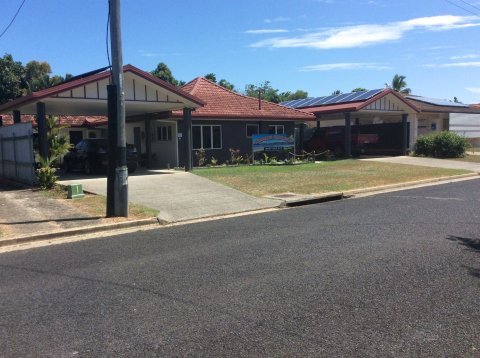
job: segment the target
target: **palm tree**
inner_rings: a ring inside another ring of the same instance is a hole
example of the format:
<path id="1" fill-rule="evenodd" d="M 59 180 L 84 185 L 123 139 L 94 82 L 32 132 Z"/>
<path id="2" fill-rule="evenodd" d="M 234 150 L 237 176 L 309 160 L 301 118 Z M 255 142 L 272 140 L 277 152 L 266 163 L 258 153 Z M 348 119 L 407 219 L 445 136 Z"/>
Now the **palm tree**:
<path id="1" fill-rule="evenodd" d="M 395 74 L 395 75 L 392 80 L 391 84 L 385 83 L 386 87 L 395 90 L 393 91 L 399 92 L 403 94 L 409 94 L 411 93 L 411 89 L 406 87 L 407 85 L 406 81 L 405 80 L 406 76 Z"/>

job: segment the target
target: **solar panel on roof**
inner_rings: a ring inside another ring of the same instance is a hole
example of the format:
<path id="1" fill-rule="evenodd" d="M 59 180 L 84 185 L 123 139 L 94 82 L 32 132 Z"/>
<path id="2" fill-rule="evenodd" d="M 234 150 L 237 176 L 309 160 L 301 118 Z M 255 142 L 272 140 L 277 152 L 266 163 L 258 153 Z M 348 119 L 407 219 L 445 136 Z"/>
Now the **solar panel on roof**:
<path id="1" fill-rule="evenodd" d="M 354 99 L 357 101 L 366 100 L 370 98 L 383 91 L 383 89 L 376 89 L 374 90 L 370 90 L 366 92 L 365 92 L 359 97 Z"/>
<path id="2" fill-rule="evenodd" d="M 295 107 L 293 108 L 303 107 L 305 103 L 309 102 L 310 100 L 311 102 L 311 98 L 306 98 L 308 99 L 302 99 L 297 101 L 299 102 L 295 103 Z"/>
<path id="3" fill-rule="evenodd" d="M 342 103 L 346 97 L 347 97 L 351 94 L 349 93 L 347 94 L 342 94 L 338 95 L 329 102 L 331 103 Z"/>
<path id="4" fill-rule="evenodd" d="M 325 105 L 345 103 L 356 101 L 363 101 L 368 99 L 374 96 L 383 91 L 383 89 L 377 89 L 373 90 L 335 95 L 312 98 L 308 98 L 283 102 L 280 104 L 293 108 L 300 108 Z"/>
<path id="5" fill-rule="evenodd" d="M 447 100 L 430 98 L 418 96 L 407 96 L 407 98 L 421 102 L 438 106 L 444 106 L 468 108 L 469 106 L 462 103 L 452 102 Z"/>

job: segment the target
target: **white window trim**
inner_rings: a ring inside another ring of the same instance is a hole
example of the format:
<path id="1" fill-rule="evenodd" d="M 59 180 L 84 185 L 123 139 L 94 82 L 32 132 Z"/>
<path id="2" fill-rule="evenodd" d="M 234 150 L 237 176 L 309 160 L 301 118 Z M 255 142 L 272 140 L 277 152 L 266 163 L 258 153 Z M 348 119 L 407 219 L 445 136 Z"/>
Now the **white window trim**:
<path id="1" fill-rule="evenodd" d="M 253 138 L 250 136 L 248 136 L 248 127 L 251 126 L 256 126 L 256 133 L 259 134 L 259 125 L 257 124 L 251 123 L 247 123 L 246 126 L 246 138 Z"/>
<path id="2" fill-rule="evenodd" d="M 202 149 L 213 150 L 222 149 L 223 145 L 222 130 L 222 126 L 220 125 L 192 125 L 192 130 L 194 126 L 195 127 L 200 127 L 200 139 L 201 147 L 199 148 L 191 148 L 195 150 Z M 203 142 L 203 135 L 204 127 L 210 127 L 210 131 L 211 139 L 212 146 L 208 148 L 205 148 Z M 220 147 L 213 147 L 214 140 L 213 139 L 213 127 L 219 127 L 220 129 Z"/>

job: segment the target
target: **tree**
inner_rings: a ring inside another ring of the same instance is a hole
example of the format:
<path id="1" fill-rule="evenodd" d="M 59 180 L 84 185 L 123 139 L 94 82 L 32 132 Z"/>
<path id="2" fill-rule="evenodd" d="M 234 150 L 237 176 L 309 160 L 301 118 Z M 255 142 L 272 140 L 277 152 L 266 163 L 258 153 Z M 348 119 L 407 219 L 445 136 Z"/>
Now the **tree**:
<path id="1" fill-rule="evenodd" d="M 217 76 L 213 73 L 209 73 L 205 75 L 205 78 L 209 80 L 214 83 L 216 83 L 217 82 L 216 77 Z"/>
<path id="2" fill-rule="evenodd" d="M 304 99 L 308 97 L 308 92 L 302 90 L 298 90 L 292 93 L 291 91 L 283 92 L 280 94 L 281 102 L 283 102 L 291 100 Z"/>
<path id="3" fill-rule="evenodd" d="M 356 88 L 351 91 L 352 93 L 357 92 L 361 92 L 368 91 L 366 88 L 358 87 Z"/>
<path id="4" fill-rule="evenodd" d="M 270 81 L 266 81 L 258 86 L 251 84 L 247 84 L 245 87 L 245 95 L 252 97 L 258 97 L 260 93 L 261 99 L 275 103 L 279 103 L 281 100 L 280 96 L 278 93 L 278 89 L 274 89 L 270 84 Z"/>
<path id="5" fill-rule="evenodd" d="M 66 154 L 72 146 L 69 142 L 65 136 L 60 135 L 60 129 L 68 127 L 59 123 L 59 117 L 49 115 L 46 120 L 47 128 L 47 138 L 49 150 L 49 158 L 58 158 L 62 155 Z"/>
<path id="6" fill-rule="evenodd" d="M 454 103 L 461 103 L 456 96 L 453 98 Z"/>
<path id="7" fill-rule="evenodd" d="M 338 95 L 342 94 L 342 91 L 340 90 L 334 90 L 332 93 L 332 95 Z"/>
<path id="8" fill-rule="evenodd" d="M 35 60 L 28 62 L 25 66 L 25 79 L 26 87 L 24 92 L 27 94 L 47 88 L 51 86 L 50 77 L 51 71 L 52 73 L 51 66 L 46 62 L 40 62 Z"/>
<path id="9" fill-rule="evenodd" d="M 392 80 L 391 84 L 385 83 L 385 86 L 397 92 L 399 92 L 403 94 L 410 94 L 412 89 L 408 88 L 407 89 L 407 84 L 405 80 L 406 76 L 395 74 L 395 75 Z"/>
<path id="10" fill-rule="evenodd" d="M 157 65 L 156 69 L 151 72 L 151 74 L 160 79 L 170 83 L 171 84 L 177 86 L 178 82 L 174 77 L 171 71 L 165 63 L 162 62 Z"/>
<path id="11" fill-rule="evenodd" d="M 0 60 L 0 105 L 14 99 L 22 95 L 23 81 L 25 71 L 23 67 L 21 62 L 14 61 L 12 55 L 6 53 Z"/>
<path id="12" fill-rule="evenodd" d="M 218 82 L 218 86 L 219 85 L 229 90 L 234 91 L 235 91 L 234 85 L 228 81 L 224 79 L 222 79 Z"/>

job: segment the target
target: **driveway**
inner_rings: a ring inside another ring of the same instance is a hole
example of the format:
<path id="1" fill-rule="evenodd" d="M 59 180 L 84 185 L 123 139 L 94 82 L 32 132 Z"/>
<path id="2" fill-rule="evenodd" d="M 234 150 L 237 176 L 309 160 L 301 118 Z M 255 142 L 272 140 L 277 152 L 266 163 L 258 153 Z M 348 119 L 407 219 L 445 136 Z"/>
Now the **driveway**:
<path id="1" fill-rule="evenodd" d="M 467 170 L 475 172 L 480 173 L 480 164 L 478 163 L 467 162 L 451 160 L 430 158 L 421 157 L 401 156 L 395 157 L 369 158 L 362 159 L 360 160 L 392 163 L 414 165 L 430 167 L 444 168 L 449 169 L 460 169 Z"/>
<path id="2" fill-rule="evenodd" d="M 159 218 L 171 222 L 250 211 L 272 208 L 279 206 L 282 202 L 278 200 L 262 198 L 257 198 L 190 173 L 170 170 L 150 170 L 139 172 L 129 176 L 129 201 L 159 210 Z M 96 177 L 77 175 L 68 175 L 60 179 L 59 183 L 65 185 L 75 183 L 82 183 L 84 190 L 97 194 L 106 195 L 107 181 L 105 177 Z"/>

